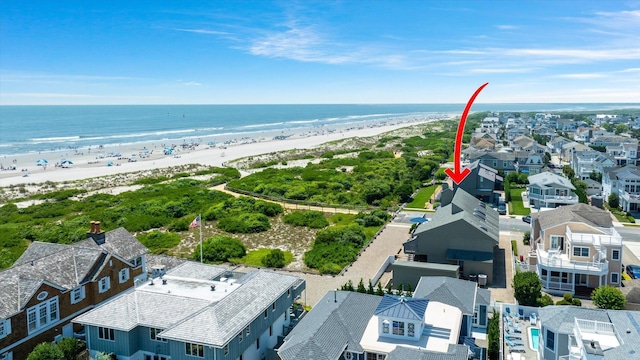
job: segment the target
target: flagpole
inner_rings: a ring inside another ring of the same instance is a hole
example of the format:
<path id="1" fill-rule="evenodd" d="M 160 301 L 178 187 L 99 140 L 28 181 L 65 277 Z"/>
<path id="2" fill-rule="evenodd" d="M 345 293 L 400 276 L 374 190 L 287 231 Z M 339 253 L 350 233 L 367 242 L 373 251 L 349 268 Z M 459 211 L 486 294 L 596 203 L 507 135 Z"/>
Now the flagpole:
<path id="1" fill-rule="evenodd" d="M 200 221 L 199 221 L 200 239 L 200 258 L 202 264 L 203 262 L 203 253 L 202 234 L 202 221 L 201 214 L 199 214 L 198 217 Z"/>

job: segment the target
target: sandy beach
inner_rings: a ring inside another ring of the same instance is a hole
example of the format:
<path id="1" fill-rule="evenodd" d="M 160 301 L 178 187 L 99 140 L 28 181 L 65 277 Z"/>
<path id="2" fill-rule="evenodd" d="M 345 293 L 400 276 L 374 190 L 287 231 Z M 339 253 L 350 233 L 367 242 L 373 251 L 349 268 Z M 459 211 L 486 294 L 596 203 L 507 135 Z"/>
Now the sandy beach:
<path id="1" fill-rule="evenodd" d="M 212 166 L 224 166 L 224 163 L 240 158 L 295 149 L 310 149 L 327 142 L 354 137 L 370 137 L 401 128 L 425 123 L 434 119 L 423 118 L 410 121 L 397 122 L 390 124 L 382 123 L 356 128 L 338 128 L 332 131 L 307 131 L 287 134 L 286 138 L 279 140 L 275 139 L 276 133 L 249 134 L 241 139 L 204 139 L 205 143 L 190 149 L 183 149 L 179 145 L 176 154 L 168 155 L 163 154 L 163 144 L 159 141 L 90 149 L 64 150 L 15 156 L 6 156 L 1 159 L 2 167 L 15 166 L 15 170 L 0 170 L 0 187 L 24 184 L 40 184 L 48 181 L 57 182 L 70 181 L 109 176 L 124 173 L 157 169 L 189 164 L 198 164 Z M 64 158 L 73 162 L 72 167 L 66 168 L 54 166 Z M 109 152 L 118 152 L 122 155 L 120 160 L 113 157 L 106 157 Z M 148 157 L 133 156 L 144 149 L 148 150 Z M 47 159 L 48 163 L 44 166 L 35 165 L 38 159 Z M 136 162 L 130 162 L 127 158 L 136 158 Z M 212 141 L 216 141 L 216 145 L 206 145 Z M 109 161 L 112 165 L 108 166 Z"/>

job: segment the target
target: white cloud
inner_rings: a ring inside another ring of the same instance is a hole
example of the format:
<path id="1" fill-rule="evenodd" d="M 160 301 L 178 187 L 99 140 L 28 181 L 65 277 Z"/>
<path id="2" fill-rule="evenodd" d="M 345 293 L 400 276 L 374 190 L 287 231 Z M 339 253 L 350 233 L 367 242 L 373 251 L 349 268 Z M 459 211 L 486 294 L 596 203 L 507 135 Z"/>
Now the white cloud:
<path id="1" fill-rule="evenodd" d="M 604 78 L 605 76 L 604 74 L 600 73 L 574 73 L 572 74 L 561 74 L 553 76 L 553 77 L 557 78 L 576 79 L 587 79 Z"/>
<path id="2" fill-rule="evenodd" d="M 194 81 L 187 81 L 189 82 L 184 82 L 184 85 L 187 86 L 198 86 L 202 85 L 202 83 Z"/>
<path id="3" fill-rule="evenodd" d="M 513 30 L 518 28 L 517 26 L 513 25 L 496 25 L 496 29 L 497 28 L 501 30 Z"/>
<path id="4" fill-rule="evenodd" d="M 205 29 L 192 29 L 174 28 L 173 30 L 184 32 L 188 32 L 193 33 L 211 35 L 222 35 L 229 36 L 227 35 L 232 35 L 234 34 L 228 32 L 211 30 Z"/>

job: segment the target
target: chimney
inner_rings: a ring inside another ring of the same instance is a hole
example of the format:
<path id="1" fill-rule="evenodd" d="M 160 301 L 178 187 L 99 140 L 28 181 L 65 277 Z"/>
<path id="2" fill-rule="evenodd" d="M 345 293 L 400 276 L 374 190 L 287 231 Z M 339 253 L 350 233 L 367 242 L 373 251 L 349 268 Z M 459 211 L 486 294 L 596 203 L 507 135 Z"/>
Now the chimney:
<path id="1" fill-rule="evenodd" d="M 87 232 L 87 237 L 91 237 L 98 245 L 104 244 L 105 240 L 105 233 L 100 228 L 100 221 L 91 221 L 90 224 L 90 230 L 91 231 Z"/>

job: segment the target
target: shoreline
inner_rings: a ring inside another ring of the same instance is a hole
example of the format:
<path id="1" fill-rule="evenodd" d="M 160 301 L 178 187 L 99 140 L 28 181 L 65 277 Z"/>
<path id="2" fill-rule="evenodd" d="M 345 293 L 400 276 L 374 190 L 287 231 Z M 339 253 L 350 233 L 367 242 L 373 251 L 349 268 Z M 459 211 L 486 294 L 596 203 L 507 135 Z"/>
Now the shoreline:
<path id="1" fill-rule="evenodd" d="M 75 153 L 67 149 L 42 154 L 34 153 L 11 156 L 3 156 L 0 161 L 4 167 L 15 164 L 16 170 L 0 170 L 0 187 L 40 184 L 47 182 L 55 182 L 74 181 L 98 177 L 106 177 L 124 173 L 157 169 L 190 164 L 224 167 L 224 163 L 241 158 L 296 149 L 309 149 L 331 141 L 360 137 L 369 137 L 399 129 L 438 120 L 451 119 L 453 115 L 443 116 L 437 119 L 428 117 L 413 119 L 396 119 L 390 124 L 386 122 L 375 122 L 356 127 L 352 125 L 331 127 L 332 131 L 314 131 L 307 128 L 301 128 L 296 132 L 290 130 L 284 139 L 276 139 L 275 136 L 282 136 L 282 131 L 250 133 L 239 139 L 230 139 L 226 136 L 203 138 L 204 142 L 195 147 L 182 149 L 178 144 L 175 154 L 167 155 L 163 153 L 162 141 L 154 141 L 117 146 L 87 149 L 80 149 Z M 72 168 L 65 168 L 54 166 L 64 158 L 73 162 Z M 137 155 L 135 162 L 129 162 L 132 154 L 138 154 L 144 149 L 148 150 L 148 157 L 141 158 Z M 121 152 L 120 159 L 105 156 L 110 152 Z M 48 164 L 41 166 L 36 165 L 36 161 L 47 157 Z M 216 141 L 215 146 L 206 144 L 210 141 Z M 29 176 L 23 176 L 23 168 Z M 107 166 L 107 162 L 112 162 L 113 166 Z"/>

